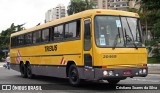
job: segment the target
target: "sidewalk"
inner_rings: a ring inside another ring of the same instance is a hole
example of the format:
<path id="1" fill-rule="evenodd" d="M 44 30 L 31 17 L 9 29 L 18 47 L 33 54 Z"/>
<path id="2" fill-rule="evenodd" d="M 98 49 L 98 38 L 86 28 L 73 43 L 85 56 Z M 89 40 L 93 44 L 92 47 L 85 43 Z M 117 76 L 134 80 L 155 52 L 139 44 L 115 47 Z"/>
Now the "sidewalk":
<path id="1" fill-rule="evenodd" d="M 3 62 L 0 62 L 0 67 L 4 67 L 2 66 L 6 63 Z"/>
<path id="2" fill-rule="evenodd" d="M 148 68 L 148 73 L 151 74 L 160 74 L 160 64 L 147 64 Z"/>

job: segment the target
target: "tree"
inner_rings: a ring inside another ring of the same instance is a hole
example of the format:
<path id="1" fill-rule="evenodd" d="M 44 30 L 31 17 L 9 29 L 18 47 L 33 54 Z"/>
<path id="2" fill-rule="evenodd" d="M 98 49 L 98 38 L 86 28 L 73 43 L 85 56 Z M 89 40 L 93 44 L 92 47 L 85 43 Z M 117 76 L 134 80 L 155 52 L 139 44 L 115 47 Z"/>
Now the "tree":
<path id="1" fill-rule="evenodd" d="M 159 19 L 158 15 L 157 17 L 157 13 L 160 9 L 160 5 L 159 7 L 160 3 L 160 0 L 136 0 L 136 4 L 140 4 L 139 12 L 138 12 L 141 18 L 142 25 L 144 26 L 146 31 L 146 35 L 148 36 L 148 30 L 152 30 L 154 24 L 156 24 L 158 18 Z M 154 33 L 152 32 L 151 32 L 152 34 Z M 146 38 L 147 40 L 149 39 L 147 38 Z"/>
<path id="2" fill-rule="evenodd" d="M 140 9 L 136 12 L 139 13 L 142 25 L 145 27 L 146 32 L 146 36 L 148 36 L 148 30 L 150 31 L 152 35 L 152 39 L 150 40 L 149 41 L 147 37 L 145 38 L 147 42 L 146 43 L 146 44 L 150 51 L 150 49 L 153 49 L 154 56 L 158 59 L 160 59 L 160 5 L 159 7 L 160 3 L 160 0 L 136 0 L 136 4 L 140 4 Z M 132 11 L 135 9 L 129 9 Z"/>
<path id="3" fill-rule="evenodd" d="M 22 26 L 26 24 L 23 24 L 15 26 L 15 25 L 13 22 L 10 27 L 5 30 L 3 30 L 0 34 L 0 51 L 3 49 L 8 49 L 9 47 L 9 45 L 10 41 L 9 43 L 10 39 L 10 36 L 11 34 L 20 30 L 23 30 L 25 28 Z"/>
<path id="4" fill-rule="evenodd" d="M 160 19 L 159 21 L 160 17 L 160 5 L 159 7 L 160 3 L 160 0 L 141 0 L 141 7 L 143 11 L 142 10 L 143 16 L 145 13 L 146 20 L 145 20 L 147 23 L 146 28 L 149 28 L 151 31 L 153 38 L 152 40 L 148 41 L 149 42 L 149 46 L 153 48 L 154 50 L 153 49 L 154 56 L 158 59 L 160 59 Z"/>
<path id="5" fill-rule="evenodd" d="M 139 13 L 139 10 L 135 8 L 129 8 L 128 11 L 131 12 Z"/>
<path id="6" fill-rule="evenodd" d="M 22 24 L 16 26 L 17 30 L 15 31 L 20 31 L 26 29 L 23 27 L 25 24 L 26 23 Z"/>
<path id="7" fill-rule="evenodd" d="M 68 7 L 67 6 L 68 10 L 67 11 L 68 15 L 71 15 L 88 9 L 93 9 L 94 8 L 94 4 L 93 4 L 92 0 L 71 0 L 71 1 Z"/>

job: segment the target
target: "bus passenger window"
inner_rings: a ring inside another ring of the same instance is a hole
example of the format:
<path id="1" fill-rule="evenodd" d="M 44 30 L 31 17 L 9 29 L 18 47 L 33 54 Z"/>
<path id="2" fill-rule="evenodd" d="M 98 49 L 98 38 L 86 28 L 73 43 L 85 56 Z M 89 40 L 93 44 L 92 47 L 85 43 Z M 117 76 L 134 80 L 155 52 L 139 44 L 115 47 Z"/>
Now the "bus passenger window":
<path id="1" fill-rule="evenodd" d="M 12 37 L 11 40 L 11 47 L 13 47 L 17 46 L 17 37 Z"/>
<path id="2" fill-rule="evenodd" d="M 78 37 L 79 39 L 80 35 L 80 20 L 79 20 L 65 24 L 65 38 L 74 38 Z"/>
<path id="3" fill-rule="evenodd" d="M 87 51 L 91 49 L 91 26 L 90 28 L 91 24 L 90 26 L 90 20 L 86 20 L 84 24 L 84 50 Z"/>
<path id="4" fill-rule="evenodd" d="M 70 23 L 65 25 L 65 38 L 69 38 L 76 37 L 76 22 L 72 22 Z"/>
<path id="5" fill-rule="evenodd" d="M 44 42 L 48 42 L 49 40 L 49 29 L 45 29 L 43 30 L 42 31 L 42 41 Z"/>
<path id="6" fill-rule="evenodd" d="M 63 39 L 63 25 L 58 25 L 60 26 L 54 27 L 54 38 L 55 42 L 57 39 L 58 41 Z"/>
<path id="7" fill-rule="evenodd" d="M 81 21 L 79 20 L 77 20 L 77 24 L 76 33 L 76 37 L 80 38 L 81 25 Z"/>
<path id="8" fill-rule="evenodd" d="M 32 44 L 32 33 L 27 33 L 29 34 L 25 34 L 25 44 L 27 45 L 28 44 Z"/>
<path id="9" fill-rule="evenodd" d="M 33 34 L 33 43 L 35 44 L 36 43 L 40 43 L 41 41 L 41 31 L 35 31 Z"/>
<path id="10" fill-rule="evenodd" d="M 24 43 L 24 35 L 20 35 L 19 37 L 18 35 L 18 41 L 17 39 L 18 43 L 18 46 L 21 45 L 25 44 Z"/>

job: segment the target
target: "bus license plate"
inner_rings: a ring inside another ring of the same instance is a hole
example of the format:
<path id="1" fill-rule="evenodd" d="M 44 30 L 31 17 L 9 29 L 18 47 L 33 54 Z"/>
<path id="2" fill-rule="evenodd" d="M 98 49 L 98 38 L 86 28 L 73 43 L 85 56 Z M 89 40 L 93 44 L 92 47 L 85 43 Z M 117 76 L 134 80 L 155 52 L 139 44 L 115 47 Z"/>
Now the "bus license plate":
<path id="1" fill-rule="evenodd" d="M 123 75 L 127 76 L 125 75 L 129 76 L 133 73 L 129 70 L 125 71 L 124 70 Z"/>

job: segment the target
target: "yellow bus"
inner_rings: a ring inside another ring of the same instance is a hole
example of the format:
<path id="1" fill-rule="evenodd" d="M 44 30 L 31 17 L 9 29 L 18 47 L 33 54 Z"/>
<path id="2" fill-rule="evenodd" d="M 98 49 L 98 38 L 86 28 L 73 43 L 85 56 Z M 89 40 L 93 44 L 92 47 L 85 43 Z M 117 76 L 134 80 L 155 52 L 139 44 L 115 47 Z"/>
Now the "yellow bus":
<path id="1" fill-rule="evenodd" d="M 65 78 L 69 78 L 69 82 L 73 85 L 79 85 L 81 80 L 89 80 L 93 81 L 106 80 L 111 84 L 115 84 L 122 80 L 126 79 L 128 77 L 143 77 L 147 76 L 148 72 L 147 63 L 147 52 L 144 43 L 139 17 L 137 13 L 128 12 L 124 11 L 112 10 L 94 9 L 92 10 L 88 10 L 59 19 L 25 30 L 14 33 L 11 36 L 11 46 L 10 50 L 11 64 L 11 68 L 15 70 L 20 71 L 22 77 L 26 77 L 31 78 L 35 75 L 41 75 L 54 77 Z"/>

